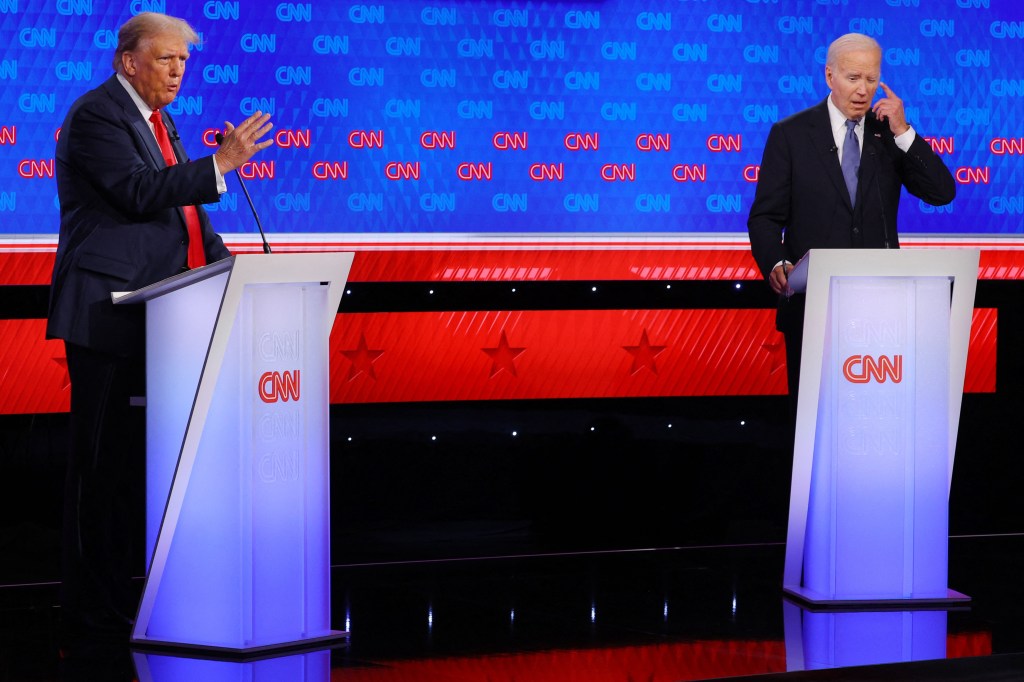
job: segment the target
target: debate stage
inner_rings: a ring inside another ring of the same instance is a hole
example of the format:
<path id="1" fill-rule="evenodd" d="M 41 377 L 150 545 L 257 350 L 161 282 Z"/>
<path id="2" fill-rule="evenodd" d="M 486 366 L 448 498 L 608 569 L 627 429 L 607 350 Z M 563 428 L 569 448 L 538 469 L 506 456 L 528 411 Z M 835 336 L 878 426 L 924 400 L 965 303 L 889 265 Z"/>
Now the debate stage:
<path id="1" fill-rule="evenodd" d="M 334 623 L 352 630 L 348 643 L 326 652 L 287 655 L 283 659 L 224 663 L 180 659 L 167 666 L 166 656 L 132 653 L 125 638 L 92 638 L 61 646 L 55 584 L 0 588 L 0 680 L 98 680 L 167 679 L 222 680 L 253 679 L 364 682 L 430 680 L 474 681 L 617 680 L 675 681 L 720 678 L 782 680 L 1017 680 L 1024 670 L 1024 631 L 1019 610 L 1024 593 L 1019 577 L 1024 569 L 1024 537 L 952 539 L 950 581 L 974 597 L 970 607 L 927 615 L 946 622 L 937 645 L 945 652 L 943 659 L 883 664 L 904 643 L 883 638 L 889 624 L 905 634 L 913 614 L 897 611 L 881 614 L 882 621 L 859 640 L 843 636 L 856 630 L 833 625 L 823 641 L 806 634 L 797 647 L 780 586 L 784 548 L 778 544 L 548 555 L 471 560 L 337 566 L 332 570 Z"/>

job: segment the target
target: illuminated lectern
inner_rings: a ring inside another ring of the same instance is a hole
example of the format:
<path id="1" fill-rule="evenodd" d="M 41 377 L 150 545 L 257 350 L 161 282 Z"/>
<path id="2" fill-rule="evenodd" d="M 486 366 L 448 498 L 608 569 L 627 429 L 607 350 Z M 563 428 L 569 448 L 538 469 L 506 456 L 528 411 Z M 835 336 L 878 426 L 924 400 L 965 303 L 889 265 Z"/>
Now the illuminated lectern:
<path id="1" fill-rule="evenodd" d="M 969 599 L 948 589 L 948 499 L 958 427 L 979 260 L 977 250 L 812 250 L 791 273 L 790 286 L 797 291 L 807 290 L 784 581 L 785 592 L 811 604 L 846 605 L 947 603 Z"/>
<path id="2" fill-rule="evenodd" d="M 195 649 L 245 655 L 281 648 L 320 644 L 348 634 L 330 629 L 328 370 L 328 342 L 353 257 L 352 253 L 314 253 L 310 254 L 237 255 L 113 299 L 119 304 L 145 302 L 147 331 L 147 578 L 132 636 L 134 645 Z"/>

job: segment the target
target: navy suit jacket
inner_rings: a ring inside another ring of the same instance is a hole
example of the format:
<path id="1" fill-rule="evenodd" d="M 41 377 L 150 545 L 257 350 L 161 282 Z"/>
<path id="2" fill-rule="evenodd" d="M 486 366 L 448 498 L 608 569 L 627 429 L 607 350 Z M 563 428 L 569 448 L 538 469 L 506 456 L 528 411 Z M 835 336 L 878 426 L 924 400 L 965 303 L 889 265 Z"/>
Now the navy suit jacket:
<path id="1" fill-rule="evenodd" d="M 872 112 L 866 116 L 856 203 L 852 205 L 839 162 L 826 102 L 818 104 L 772 125 L 767 139 L 754 200 L 747 221 L 753 256 L 766 279 L 778 261 L 785 260 L 795 263 L 811 248 L 898 248 L 897 214 L 902 187 L 931 205 L 946 205 L 955 198 L 955 182 L 947 167 L 919 134 L 907 152 L 899 150 L 887 123 L 876 118 Z"/>
<path id="2" fill-rule="evenodd" d="M 188 237 L 181 205 L 197 205 L 208 263 L 230 255 L 200 204 L 220 201 L 213 162 L 208 156 L 191 163 L 180 144 L 173 119 L 162 111 L 179 164 L 167 168 L 149 125 L 115 75 L 74 102 L 64 121 L 56 147 L 55 167 L 61 219 L 60 230 L 50 294 L 47 335 L 99 351 L 125 356 L 141 353 L 144 341 L 144 318 L 142 305 L 114 306 L 109 298 L 112 291 L 131 291 L 186 270 Z"/>

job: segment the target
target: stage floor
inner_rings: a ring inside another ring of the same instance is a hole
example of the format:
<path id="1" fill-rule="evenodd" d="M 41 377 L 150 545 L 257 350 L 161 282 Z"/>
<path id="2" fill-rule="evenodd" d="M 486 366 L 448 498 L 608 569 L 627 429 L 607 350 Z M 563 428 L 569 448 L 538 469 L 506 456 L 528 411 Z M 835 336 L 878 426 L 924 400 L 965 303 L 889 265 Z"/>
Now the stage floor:
<path id="1" fill-rule="evenodd" d="M 769 680 L 1001 680 L 1024 679 L 1024 536 L 956 537 L 950 543 L 950 586 L 974 598 L 969 607 L 946 611 L 866 614 L 810 614 L 783 599 L 781 587 L 783 545 L 687 548 L 336 567 L 333 572 L 334 627 L 351 631 L 349 642 L 332 650 L 248 663 L 226 663 L 149 656 L 130 651 L 126 638 L 97 637 L 69 644 L 61 641 L 56 584 L 0 588 L 0 680 L 343 680 L 347 682 L 419 680 L 509 682 L 560 680 L 672 681 L 755 676 Z"/>

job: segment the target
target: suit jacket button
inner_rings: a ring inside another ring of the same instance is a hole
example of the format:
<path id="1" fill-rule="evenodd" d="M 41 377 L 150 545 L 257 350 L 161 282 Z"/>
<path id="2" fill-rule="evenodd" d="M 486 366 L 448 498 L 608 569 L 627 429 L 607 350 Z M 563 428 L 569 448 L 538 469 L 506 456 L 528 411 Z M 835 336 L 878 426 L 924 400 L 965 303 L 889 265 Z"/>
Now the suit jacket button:
<path id="1" fill-rule="evenodd" d="M 858 227 L 854 227 L 851 232 L 855 235 L 859 235 L 860 234 L 860 230 Z"/>

